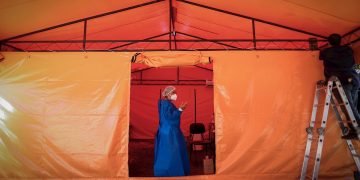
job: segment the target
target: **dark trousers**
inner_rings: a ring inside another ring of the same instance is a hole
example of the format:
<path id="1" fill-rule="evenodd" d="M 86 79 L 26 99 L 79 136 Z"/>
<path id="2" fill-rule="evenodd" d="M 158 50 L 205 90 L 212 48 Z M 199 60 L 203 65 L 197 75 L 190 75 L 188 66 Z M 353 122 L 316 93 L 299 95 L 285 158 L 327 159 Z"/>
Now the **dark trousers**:
<path id="1" fill-rule="evenodd" d="M 355 101 L 357 104 L 358 99 L 358 95 L 357 92 L 358 88 L 351 84 L 347 84 L 343 86 L 347 97 L 348 97 L 349 103 L 354 114 L 355 118 L 358 122 L 358 124 L 360 120 L 360 116 L 358 111 L 355 105 Z"/>
<path id="2" fill-rule="evenodd" d="M 342 84 L 344 90 L 350 105 L 351 109 L 353 112 L 354 116 L 357 121 L 358 125 L 360 122 L 360 115 L 357 108 L 358 94 L 358 88 L 356 85 L 349 83 L 345 84 Z M 350 119 L 347 113 L 346 112 L 346 108 L 343 106 L 342 105 L 342 110 L 346 116 L 346 117 L 349 121 Z M 334 92 L 335 97 L 339 100 L 341 99 L 340 95 L 336 92 L 335 94 Z"/>

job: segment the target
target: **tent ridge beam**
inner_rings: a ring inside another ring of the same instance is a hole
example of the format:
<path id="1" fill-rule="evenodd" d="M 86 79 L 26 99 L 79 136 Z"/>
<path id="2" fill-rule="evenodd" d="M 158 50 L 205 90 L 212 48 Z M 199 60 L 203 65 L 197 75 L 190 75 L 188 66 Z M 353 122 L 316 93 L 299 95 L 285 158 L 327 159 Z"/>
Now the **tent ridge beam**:
<path id="1" fill-rule="evenodd" d="M 166 35 L 169 33 L 165 33 L 160 35 L 151 37 L 145 39 L 141 39 L 135 40 L 136 39 L 122 40 L 86 40 L 86 42 L 95 43 L 109 43 L 128 42 L 134 43 L 145 42 L 166 42 L 169 40 L 151 40 L 154 38 Z M 81 43 L 84 41 L 82 40 L 32 40 L 30 41 L 26 40 L 22 41 L 18 41 L 14 40 L 16 41 L 8 41 L 7 43 L 19 44 L 24 43 Z M 176 41 L 181 42 L 206 42 L 213 41 L 232 42 L 253 42 L 253 39 L 208 39 L 204 40 L 198 39 L 182 39 Z M 307 42 L 310 40 L 306 39 L 257 39 L 254 41 L 259 42 L 267 42 L 271 41 L 284 42 Z M 318 40 L 318 42 L 326 42 L 326 40 Z"/>
<path id="2" fill-rule="evenodd" d="M 85 20 L 84 23 L 83 38 L 83 50 L 86 50 L 86 42 L 87 28 L 87 20 Z"/>
<path id="3" fill-rule="evenodd" d="M 147 40 L 150 40 L 154 38 L 156 38 L 167 35 L 169 33 L 164 33 L 162 34 L 146 38 L 142 40 L 135 41 L 121 45 L 109 48 L 109 50 L 113 50 L 123 47 L 137 43 L 142 42 L 150 42 Z M 128 42 L 130 41 L 126 41 L 124 42 Z"/>
<path id="4" fill-rule="evenodd" d="M 49 27 L 38 30 L 23 34 L 15 36 L 1 40 L 1 41 L 6 42 L 10 40 L 16 39 L 27 36 L 43 32 L 58 28 L 74 24 L 89 20 L 98 18 L 114 14 L 130 10 L 145 6 L 161 2 L 166 0 L 154 0 L 156 1 L 152 1 L 145 3 L 136 5 L 125 8 L 120 9 L 104 13 L 88 17 L 72 21 Z"/>
<path id="5" fill-rule="evenodd" d="M 342 38 L 343 40 L 347 38 L 348 36 L 350 40 L 350 38 L 354 33 L 355 35 L 357 31 L 360 31 L 360 26 L 342 35 Z M 350 45 L 355 43 L 359 41 L 359 38 L 356 39 L 351 41 L 344 44 L 345 45 Z M 319 47 L 319 49 L 322 49 L 328 46 L 328 43 L 325 44 Z"/>
<path id="6" fill-rule="evenodd" d="M 349 45 L 354 44 L 360 41 L 360 37 L 356 39 L 351 41 L 352 42 L 350 42 L 345 45 Z"/>
<path id="7" fill-rule="evenodd" d="M 26 52 L 26 51 L 20 48 L 10 45 L 6 43 L 3 43 L 0 45 L 5 46 L 15 49 L 17 51 L 19 51 Z"/>
<path id="8" fill-rule="evenodd" d="M 201 37 L 196 36 L 181 32 L 177 32 L 177 33 L 191 37 L 199 39 L 206 41 L 215 43 L 221 45 L 236 49 L 241 49 L 241 48 L 233 46 L 223 43 L 216 41 L 209 40 Z"/>
<path id="9" fill-rule="evenodd" d="M 185 0 L 176 0 L 180 2 L 181 2 L 195 6 L 200 7 L 211 10 L 234 16 L 243 18 L 251 20 L 254 20 L 255 22 L 259 22 L 274 26 L 279 27 L 290 30 L 306 34 L 314 36 L 325 39 L 327 38 L 325 36 L 310 32 L 294 28 L 279 24 L 252 17 L 243 15 L 236 13 L 228 11 L 221 9 L 216 8 L 204 5 L 198 3 L 192 2 Z"/>
<path id="10" fill-rule="evenodd" d="M 252 49 L 178 49 L 175 51 L 255 51 Z M 313 51 L 313 50 L 298 48 L 273 48 L 257 48 L 257 50 L 277 51 Z M 114 52 L 143 52 L 162 51 L 169 51 L 167 48 L 165 49 L 145 49 L 147 50 L 141 49 L 121 50 L 111 50 Z M 32 52 L 85 52 L 82 50 L 27 50 L 29 51 L 21 50 L 20 49 L 17 51 Z M 99 49 L 88 49 L 85 51 L 90 52 L 109 52 L 109 50 Z M 4 44 L 3 44 L 4 46 L 6 45 Z"/>

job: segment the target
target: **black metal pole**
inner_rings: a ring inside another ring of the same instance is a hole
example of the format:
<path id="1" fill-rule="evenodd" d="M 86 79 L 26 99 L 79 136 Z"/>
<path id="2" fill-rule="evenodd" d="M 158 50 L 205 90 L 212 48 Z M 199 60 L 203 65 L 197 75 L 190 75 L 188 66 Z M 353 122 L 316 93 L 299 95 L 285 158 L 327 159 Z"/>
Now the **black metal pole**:
<path id="1" fill-rule="evenodd" d="M 197 120 L 196 116 L 197 118 L 197 111 L 196 113 L 197 109 L 196 103 L 197 105 L 196 98 L 196 89 L 194 89 L 194 118 L 195 124 Z"/>
<path id="2" fill-rule="evenodd" d="M 351 37 L 351 34 L 355 33 L 355 32 L 360 30 L 360 27 L 359 27 L 357 28 L 356 28 L 348 32 L 343 35 L 342 34 L 342 39 L 346 38 L 345 37 L 350 35 Z M 345 43 L 344 45 L 350 45 L 359 41 L 360 39 L 360 38 L 358 38 L 356 39 L 351 41 L 349 40 L 350 42 Z M 325 44 L 319 47 L 319 49 L 323 49 L 323 48 L 328 46 L 328 43 Z"/>
<path id="3" fill-rule="evenodd" d="M 171 11 L 172 7 L 172 0 L 169 0 L 169 50 L 172 50 L 172 41 L 171 43 L 172 36 L 171 38 L 172 34 L 172 14 L 171 16 L 172 10 Z"/>
<path id="4" fill-rule="evenodd" d="M 150 67 L 148 68 L 141 69 L 139 70 L 135 70 L 130 73 L 135 73 L 145 71 L 151 69 L 155 68 L 154 67 Z"/>
<path id="5" fill-rule="evenodd" d="M 211 69 L 210 69 L 196 65 L 194 65 L 195 67 L 209 71 L 213 71 L 212 72 L 214 71 Z"/>
<path id="6" fill-rule="evenodd" d="M 225 46 L 230 47 L 236 49 L 240 49 L 240 48 L 233 46 L 223 43 L 215 41 L 210 40 L 196 36 L 180 32 L 177 32 L 177 33 L 185 35 L 191 37 L 196 38 L 210 42 L 211 42 Z"/>
<path id="7" fill-rule="evenodd" d="M 154 38 L 166 35 L 169 33 L 165 33 L 163 34 L 143 39 L 133 40 L 135 39 L 127 40 L 86 40 L 87 43 L 110 43 L 127 42 L 131 43 L 148 42 L 168 42 L 168 40 L 159 40 L 161 39 L 156 40 L 152 40 L 152 38 Z M 22 41 L 18 41 L 14 40 L 16 41 L 8 41 L 7 43 L 17 44 L 28 43 L 81 43 L 84 41 L 82 40 L 44 40 Z M 181 42 L 207 42 L 211 41 L 224 42 L 251 42 L 254 40 L 252 39 L 208 39 L 204 40 L 200 39 L 182 39 L 176 41 Z M 256 42 L 304 42 L 308 42 L 308 39 L 256 39 Z M 326 42 L 326 40 L 318 40 L 318 42 Z"/>
<path id="8" fill-rule="evenodd" d="M 177 83 L 178 84 L 179 84 L 179 80 L 180 72 L 180 67 L 178 65 L 177 70 L 177 81 L 176 79 Z"/>
<path id="9" fill-rule="evenodd" d="M 350 45 L 355 43 L 359 41 L 360 41 L 360 37 L 356 39 L 346 44 L 346 45 Z"/>
<path id="10" fill-rule="evenodd" d="M 18 48 L 14 46 L 10 45 L 6 43 L 3 43 L 4 46 L 7 46 L 14 49 L 18 51 L 26 52 L 26 51 L 20 48 Z"/>
<path id="11" fill-rule="evenodd" d="M 360 30 L 360 27 L 358 27 L 348 32 L 341 36 L 343 37 L 347 36 L 353 33 L 355 33 L 355 32 Z"/>
<path id="12" fill-rule="evenodd" d="M 100 14 L 93 16 L 72 21 L 54 26 L 53 26 L 35 31 L 19 35 L 1 40 L 2 41 L 7 42 L 7 41 L 19 38 L 46 31 L 62 27 L 73 24 L 85 21 L 85 20 L 89 20 L 105 16 L 111 15 L 117 13 L 126 11 L 149 5 L 157 3 L 164 1 L 165 0 L 155 0 L 157 1 L 152 1 L 145 3 L 129 7 L 105 13 Z"/>
<path id="13" fill-rule="evenodd" d="M 132 42 L 117 46 L 109 48 L 109 50 L 113 50 L 116 49 L 130 45 L 137 43 L 142 42 L 141 39 L 140 41 L 136 41 Z M 163 36 L 168 34 L 169 33 L 166 33 L 162 34 L 154 36 L 144 39 L 145 41 L 148 40 L 159 37 Z"/>
<path id="14" fill-rule="evenodd" d="M 85 20 L 84 23 L 83 39 L 83 50 L 86 50 L 86 41 L 87 27 L 87 20 Z"/>
<path id="15" fill-rule="evenodd" d="M 174 20 L 175 22 L 174 17 L 174 10 L 173 12 L 174 7 L 172 5 L 172 0 L 169 0 L 170 4 L 170 16 L 172 28 L 171 31 L 171 35 L 173 36 L 174 40 L 175 51 L 177 49 L 176 38 L 176 34 L 175 25 Z"/>
<path id="16" fill-rule="evenodd" d="M 310 32 L 309 32 L 286 26 L 271 22 L 255 18 L 254 18 L 247 16 L 239 14 L 233 12 L 227 11 L 220 9 L 204 5 L 193 2 L 192 2 L 185 0 L 177 0 L 177 1 L 189 4 L 207 9 L 231 15 L 243 18 L 257 21 L 263 23 L 279 27 L 294 31 L 310 35 L 326 39 L 326 37 L 322 35 L 317 34 Z"/>
<path id="17" fill-rule="evenodd" d="M 195 49 L 190 49 L 184 48 L 186 49 L 179 49 L 178 47 L 177 51 L 195 51 L 193 50 L 200 51 L 225 51 L 223 50 L 230 51 L 248 51 L 251 49 L 219 49 L 221 48 L 215 49 L 207 49 L 203 48 Z M 303 48 L 297 48 L 299 47 L 293 48 L 272 48 L 274 49 L 260 48 L 258 46 L 257 50 L 277 51 L 281 50 L 284 51 L 309 51 L 309 49 Z M 127 49 L 125 50 L 113 50 L 111 51 L 118 52 L 139 52 L 140 50 L 138 49 Z M 141 50 L 142 51 L 150 52 L 155 51 L 169 51 L 168 48 L 164 49 L 151 49 Z M 99 49 L 95 50 L 87 49 L 87 52 L 109 52 L 109 50 L 105 49 Z M 55 50 L 53 51 L 60 52 L 82 52 L 82 50 L 80 49 L 78 50 Z M 50 50 L 28 50 L 25 52 L 48 52 L 52 50 Z"/>
<path id="18" fill-rule="evenodd" d="M 255 20 L 252 19 L 252 26 L 253 40 L 254 49 L 257 49 L 256 42 L 256 37 L 255 24 Z"/>
<path id="19" fill-rule="evenodd" d="M 173 31 L 174 42 L 175 50 L 177 50 L 177 44 L 176 35 L 176 31 Z"/>

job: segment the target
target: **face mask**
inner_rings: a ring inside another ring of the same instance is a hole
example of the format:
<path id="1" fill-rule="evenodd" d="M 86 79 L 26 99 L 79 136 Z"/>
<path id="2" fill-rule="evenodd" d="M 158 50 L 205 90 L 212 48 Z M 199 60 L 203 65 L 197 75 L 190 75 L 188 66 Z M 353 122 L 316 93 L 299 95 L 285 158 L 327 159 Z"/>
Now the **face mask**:
<path id="1" fill-rule="evenodd" d="M 177 98 L 177 94 L 174 94 L 170 96 L 170 99 L 175 101 Z"/>

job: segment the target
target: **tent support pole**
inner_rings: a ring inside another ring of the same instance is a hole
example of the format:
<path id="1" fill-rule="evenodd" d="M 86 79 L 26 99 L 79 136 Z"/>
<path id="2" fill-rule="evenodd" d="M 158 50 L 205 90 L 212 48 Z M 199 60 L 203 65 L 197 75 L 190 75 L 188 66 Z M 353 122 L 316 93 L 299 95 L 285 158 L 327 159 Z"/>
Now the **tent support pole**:
<path id="1" fill-rule="evenodd" d="M 87 20 L 85 20 L 84 23 L 83 39 L 83 50 L 86 50 L 86 41 L 87 27 Z"/>

